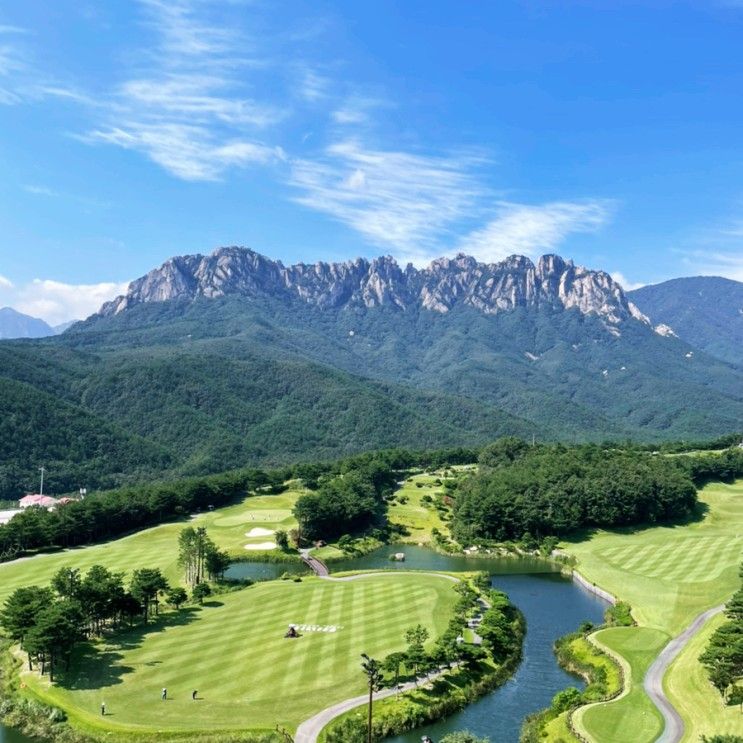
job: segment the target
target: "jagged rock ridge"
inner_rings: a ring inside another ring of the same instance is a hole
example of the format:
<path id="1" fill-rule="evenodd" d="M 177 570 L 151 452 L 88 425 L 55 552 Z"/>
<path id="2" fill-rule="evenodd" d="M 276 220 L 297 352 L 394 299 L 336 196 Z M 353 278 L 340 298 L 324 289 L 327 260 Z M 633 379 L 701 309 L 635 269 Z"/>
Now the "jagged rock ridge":
<path id="1" fill-rule="evenodd" d="M 499 263 L 485 264 L 465 255 L 434 260 L 427 268 L 417 269 L 410 264 L 404 269 L 390 256 L 335 263 L 298 264 L 286 266 L 246 248 L 229 247 L 218 249 L 208 256 L 196 255 L 171 258 L 160 267 L 131 283 L 127 293 L 104 305 L 98 313 L 103 316 L 115 315 L 137 304 L 182 299 L 210 298 L 233 295 L 249 298 L 264 295 L 300 300 L 320 308 L 367 307 L 389 306 L 404 309 L 416 306 L 444 314 L 458 304 L 470 306 L 486 314 L 507 312 L 519 307 L 575 308 L 584 314 L 598 314 L 610 327 L 632 319 L 648 324 L 649 320 L 627 299 L 621 287 L 605 272 L 586 269 L 556 255 L 545 255 L 535 263 L 523 256 L 512 256 Z"/>

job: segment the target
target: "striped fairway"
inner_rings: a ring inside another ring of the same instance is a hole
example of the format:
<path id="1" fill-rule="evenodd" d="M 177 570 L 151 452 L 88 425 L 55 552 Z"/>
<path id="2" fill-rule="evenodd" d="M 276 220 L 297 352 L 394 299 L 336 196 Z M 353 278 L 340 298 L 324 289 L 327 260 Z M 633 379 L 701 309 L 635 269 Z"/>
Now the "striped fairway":
<path id="1" fill-rule="evenodd" d="M 634 683 L 632 693 L 618 702 L 595 706 L 576 716 L 592 739 L 620 743 L 651 743 L 657 736 L 656 713 L 640 682 L 649 665 L 670 638 L 680 633 L 699 613 L 728 599 L 739 585 L 738 568 L 743 556 L 743 480 L 732 484 L 712 483 L 700 491 L 700 499 L 709 509 L 701 521 L 678 527 L 656 527 L 630 533 L 600 532 L 585 541 L 567 545 L 565 549 L 578 557 L 578 568 L 585 577 L 630 603 L 640 626 L 606 631 L 601 636 L 618 641 L 613 649 L 630 663 Z M 701 734 L 713 732 L 711 707 L 720 703 L 698 660 L 701 646 L 697 643 L 668 669 L 664 683 L 681 712 L 687 727 L 685 741 L 699 741 Z M 694 693 L 685 698 L 692 677 L 697 683 Z M 655 644 L 639 653 L 646 638 L 651 638 Z M 734 731 L 743 735 L 743 717 Z M 702 699 L 704 704 L 693 704 Z"/>
<path id="2" fill-rule="evenodd" d="M 404 631 L 419 622 L 428 628 L 433 638 L 445 631 L 456 597 L 451 581 L 436 575 L 397 573 L 367 577 L 349 582 L 332 582 L 309 578 L 300 583 L 275 581 L 217 597 L 213 606 L 187 609 L 167 617 L 172 622 L 164 628 L 146 632 L 138 628 L 102 648 L 100 657 L 79 657 L 64 682 L 51 688 L 35 674 L 23 674 L 26 683 L 85 723 L 100 724 L 99 705 L 104 700 L 111 714 L 105 723 L 114 728 L 179 730 L 190 729 L 253 729 L 273 727 L 277 722 L 293 729 L 299 722 L 328 705 L 364 692 L 364 681 L 359 664 L 362 651 L 378 658 L 404 647 Z M 289 623 L 340 627 L 336 632 L 305 632 L 296 640 L 282 637 Z M 167 687 L 171 700 L 160 701 L 160 688 Z M 191 689 L 199 689 L 199 701 L 191 701 Z"/>
<path id="3" fill-rule="evenodd" d="M 705 609 L 723 602 L 736 589 L 738 582 L 738 567 L 743 557 L 743 481 L 732 484 L 713 483 L 700 491 L 700 498 L 709 510 L 701 521 L 678 527 L 659 526 L 630 533 L 614 532 L 599 532 L 588 540 L 566 545 L 565 550 L 578 557 L 578 568 L 587 578 L 630 603 L 637 619 L 644 625 L 661 629 L 669 634 L 677 634 L 698 614 Z"/>

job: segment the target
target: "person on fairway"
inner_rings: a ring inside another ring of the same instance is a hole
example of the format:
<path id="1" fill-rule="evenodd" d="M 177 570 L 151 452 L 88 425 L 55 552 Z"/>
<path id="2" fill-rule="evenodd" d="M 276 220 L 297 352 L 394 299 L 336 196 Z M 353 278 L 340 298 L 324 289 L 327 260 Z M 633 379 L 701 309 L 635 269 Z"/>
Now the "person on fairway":
<path id="1" fill-rule="evenodd" d="M 193 690 L 192 695 L 192 700 L 196 700 L 197 698 L 197 690 Z"/>
<path id="2" fill-rule="evenodd" d="M 161 698 L 163 701 L 167 700 L 167 688 L 163 687 L 165 688 L 162 689 Z"/>
<path id="3" fill-rule="evenodd" d="M 106 706 L 105 702 L 102 702 L 101 705 L 101 715 L 104 716 L 105 716 L 106 712 Z"/>

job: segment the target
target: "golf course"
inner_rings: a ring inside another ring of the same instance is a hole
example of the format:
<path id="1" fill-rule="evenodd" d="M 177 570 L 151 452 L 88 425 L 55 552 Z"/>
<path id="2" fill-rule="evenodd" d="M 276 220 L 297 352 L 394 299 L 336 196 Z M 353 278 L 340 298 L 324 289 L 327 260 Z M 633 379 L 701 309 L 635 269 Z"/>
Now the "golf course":
<path id="1" fill-rule="evenodd" d="M 666 643 L 681 632 L 700 612 L 725 602 L 739 586 L 738 570 L 743 554 L 743 480 L 732 484 L 712 483 L 700 490 L 699 497 L 707 510 L 701 520 L 680 526 L 663 526 L 631 531 L 601 531 L 586 539 L 564 543 L 562 548 L 577 558 L 577 569 L 589 580 L 630 604 L 637 626 L 606 629 L 597 633 L 597 638 L 617 655 L 625 659 L 631 669 L 629 693 L 611 702 L 592 706 L 575 714 L 574 721 L 588 739 L 610 743 L 650 743 L 662 732 L 662 719 L 641 686 L 645 672 Z M 682 716 L 685 726 L 685 740 L 698 741 L 703 734 L 742 732 L 743 722 L 738 708 L 724 706 L 718 693 L 709 682 L 698 658 L 710 634 L 720 621 L 719 617 L 710 620 L 670 667 L 664 679 L 665 691 Z"/>
<path id="2" fill-rule="evenodd" d="M 86 570 L 97 563 L 111 570 L 128 573 L 133 567 L 144 566 L 159 568 L 171 582 L 180 583 L 182 572 L 177 563 L 178 555 L 177 545 L 178 535 L 187 522 L 180 521 L 161 525 L 115 540 L 82 548 L 44 554 L 0 564 L 0 604 L 15 589 L 24 585 L 46 585 L 56 571 L 63 567 L 73 567 Z M 249 533 L 257 528 L 272 532 L 278 529 L 288 530 L 297 525 L 290 511 L 302 491 L 299 487 L 290 488 L 279 495 L 252 495 L 235 505 L 194 515 L 188 525 L 205 527 L 217 546 L 238 557 L 249 556 L 252 551 L 245 551 L 246 545 L 261 546 L 272 537 L 264 535 L 248 537 Z"/>
<path id="3" fill-rule="evenodd" d="M 74 660 L 70 672 L 53 685 L 33 671 L 21 675 L 28 688 L 47 702 L 63 708 L 80 727 L 151 733 L 160 731 L 273 729 L 277 723 L 292 729 L 301 721 L 330 704 L 363 693 L 366 684 L 358 668 L 362 651 L 380 657 L 405 647 L 404 632 L 413 625 L 422 624 L 434 639 L 446 629 L 457 595 L 449 578 L 428 574 L 400 573 L 366 576 L 355 581 L 337 582 L 308 578 L 299 583 L 275 580 L 219 596 L 202 607 L 189 607 L 169 615 L 158 626 L 137 628 L 115 635 L 102 644 L 97 655 L 81 653 Z M 288 624 L 300 624 L 299 639 L 284 638 Z M 161 700 L 161 688 L 168 688 L 168 700 Z M 106 718 L 101 717 L 100 704 L 106 701 Z M 198 690 L 197 700 L 191 700 L 192 690 Z"/>

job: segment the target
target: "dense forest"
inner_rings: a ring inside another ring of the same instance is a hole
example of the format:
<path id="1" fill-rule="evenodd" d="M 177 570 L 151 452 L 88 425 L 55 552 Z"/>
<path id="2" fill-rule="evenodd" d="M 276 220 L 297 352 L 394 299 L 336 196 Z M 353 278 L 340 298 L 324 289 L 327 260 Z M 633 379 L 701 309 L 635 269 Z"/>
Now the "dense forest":
<path id="1" fill-rule="evenodd" d="M 697 506 L 696 486 L 709 479 L 726 479 L 743 474 L 743 449 L 730 449 L 716 456 L 689 456 L 671 457 L 641 450 L 587 445 L 571 447 L 560 445 L 539 445 L 531 447 L 517 438 L 505 438 L 484 449 L 480 455 L 478 472 L 462 481 L 455 492 L 452 533 L 461 542 L 482 538 L 498 540 L 519 539 L 528 534 L 537 538 L 549 535 L 563 535 L 585 527 L 613 527 L 683 520 L 693 515 Z"/>
<path id="2" fill-rule="evenodd" d="M 448 313 L 384 308 L 320 309 L 263 296 L 248 301 L 236 297 L 142 304 L 114 317 L 91 319 L 54 338 L 0 342 L 0 500 L 12 500 L 38 488 L 38 467 L 47 468 L 47 492 L 59 495 L 87 488 L 89 492 L 125 486 L 158 478 L 199 476 L 242 467 L 275 467 L 306 459 L 331 460 L 363 451 L 393 447 L 481 446 L 505 434 L 541 441 L 654 441 L 715 436 L 736 427 L 743 416 L 743 373 L 729 364 L 691 352 L 680 340 L 662 338 L 640 323 L 626 323 L 617 337 L 598 318 L 571 311 L 517 309 L 502 315 L 485 315 L 471 308 L 456 308 Z"/>

